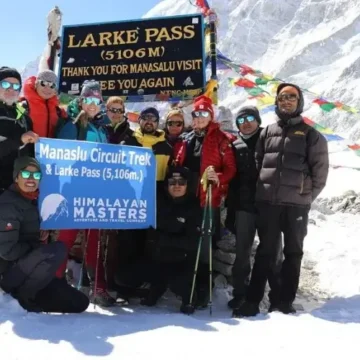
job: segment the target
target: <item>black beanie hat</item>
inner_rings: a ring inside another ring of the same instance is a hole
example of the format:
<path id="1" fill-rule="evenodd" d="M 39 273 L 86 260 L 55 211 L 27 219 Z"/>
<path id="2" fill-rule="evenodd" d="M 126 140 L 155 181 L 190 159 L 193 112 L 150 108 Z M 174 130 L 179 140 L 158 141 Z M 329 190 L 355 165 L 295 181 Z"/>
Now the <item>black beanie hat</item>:
<path id="1" fill-rule="evenodd" d="M 41 168 L 39 162 L 34 158 L 27 156 L 22 156 L 24 157 L 20 157 L 15 160 L 13 172 L 13 179 L 15 180 L 19 174 L 21 170 L 22 170 L 29 166 L 33 166 L 39 169 L 40 172 Z"/>
<path id="2" fill-rule="evenodd" d="M 160 118 L 160 115 L 157 109 L 153 107 L 148 107 L 150 108 L 146 108 L 140 112 L 139 121 L 141 121 L 141 119 L 144 115 L 148 114 L 151 114 L 155 116 L 158 122 Z"/>
<path id="3" fill-rule="evenodd" d="M 261 125 L 262 120 L 261 119 L 259 111 L 256 106 L 244 106 L 239 110 L 237 114 L 236 119 L 243 116 L 250 115 L 254 116 L 259 125 Z"/>
<path id="4" fill-rule="evenodd" d="M 20 85 L 22 85 L 22 81 L 20 73 L 14 68 L 3 66 L 4 67 L 0 67 L 0 81 L 10 77 L 15 78 L 19 81 Z"/>
<path id="5" fill-rule="evenodd" d="M 277 95 L 278 96 L 283 88 L 288 87 L 292 87 L 296 89 L 298 91 L 299 95 L 299 99 L 297 108 L 295 112 L 290 116 L 295 117 L 301 115 L 301 114 L 304 110 L 304 99 L 302 91 L 299 86 L 296 85 L 291 83 L 282 83 L 278 86 L 277 91 Z M 281 118 L 282 117 L 284 117 L 281 113 L 278 107 L 277 97 L 276 98 L 275 104 L 276 106 L 275 111 L 277 115 Z"/>

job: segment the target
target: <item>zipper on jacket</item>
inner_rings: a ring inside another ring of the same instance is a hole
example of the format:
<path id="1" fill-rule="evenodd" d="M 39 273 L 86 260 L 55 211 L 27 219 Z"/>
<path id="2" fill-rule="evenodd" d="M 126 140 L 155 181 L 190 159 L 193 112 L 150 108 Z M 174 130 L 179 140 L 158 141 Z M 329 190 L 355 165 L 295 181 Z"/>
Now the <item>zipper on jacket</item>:
<path id="1" fill-rule="evenodd" d="M 48 100 L 46 100 L 47 116 L 47 136 L 45 137 L 50 137 L 50 112 L 48 104 Z"/>
<path id="2" fill-rule="evenodd" d="M 282 134 L 281 139 L 279 154 L 277 161 L 277 170 L 278 168 L 277 175 L 277 182 L 274 190 L 273 197 L 273 203 L 276 204 L 277 202 L 277 197 L 280 186 L 280 182 L 282 173 L 282 159 L 284 152 L 284 145 L 286 137 L 286 130 L 285 126 L 282 130 Z"/>

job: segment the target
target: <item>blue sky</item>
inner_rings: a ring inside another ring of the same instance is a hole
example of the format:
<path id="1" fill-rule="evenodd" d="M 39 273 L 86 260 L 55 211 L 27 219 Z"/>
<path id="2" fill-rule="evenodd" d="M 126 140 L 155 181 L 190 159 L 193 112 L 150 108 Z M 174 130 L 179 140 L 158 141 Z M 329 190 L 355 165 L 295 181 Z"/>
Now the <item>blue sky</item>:
<path id="1" fill-rule="evenodd" d="M 0 37 L 0 66 L 10 66 L 18 68 L 19 70 L 31 61 L 35 60 L 43 51 L 47 40 L 47 14 L 56 4 L 63 13 L 63 25 L 113 21 L 141 18 L 147 12 L 160 2 L 160 0 L 58 0 L 53 3 L 45 0 L 0 0 L 2 2 L 1 7 L 1 22 L 2 34 Z"/>

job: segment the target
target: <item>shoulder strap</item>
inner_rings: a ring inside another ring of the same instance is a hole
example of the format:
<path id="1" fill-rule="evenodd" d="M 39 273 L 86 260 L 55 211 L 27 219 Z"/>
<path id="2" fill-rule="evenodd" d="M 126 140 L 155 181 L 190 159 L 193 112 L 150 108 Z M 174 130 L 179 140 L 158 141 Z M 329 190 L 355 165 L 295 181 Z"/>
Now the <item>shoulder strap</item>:
<path id="1" fill-rule="evenodd" d="M 59 119 L 63 117 L 62 115 L 62 111 L 60 107 L 58 106 L 56 106 L 56 112 Z"/>

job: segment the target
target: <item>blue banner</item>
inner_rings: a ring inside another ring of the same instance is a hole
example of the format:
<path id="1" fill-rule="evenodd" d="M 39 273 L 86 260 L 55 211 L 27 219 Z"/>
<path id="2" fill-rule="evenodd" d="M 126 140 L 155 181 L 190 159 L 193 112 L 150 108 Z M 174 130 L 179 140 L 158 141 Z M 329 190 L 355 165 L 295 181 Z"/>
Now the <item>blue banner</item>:
<path id="1" fill-rule="evenodd" d="M 39 208 L 41 220 L 41 228 L 45 230 L 70 229 L 142 229 L 156 226 L 156 161 L 152 150 L 147 148 L 104 144 L 90 142 L 41 138 L 35 147 L 36 157 L 40 164 L 43 175 L 40 185 Z"/>

